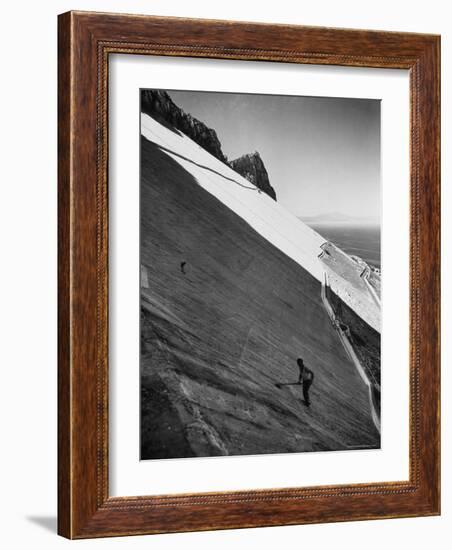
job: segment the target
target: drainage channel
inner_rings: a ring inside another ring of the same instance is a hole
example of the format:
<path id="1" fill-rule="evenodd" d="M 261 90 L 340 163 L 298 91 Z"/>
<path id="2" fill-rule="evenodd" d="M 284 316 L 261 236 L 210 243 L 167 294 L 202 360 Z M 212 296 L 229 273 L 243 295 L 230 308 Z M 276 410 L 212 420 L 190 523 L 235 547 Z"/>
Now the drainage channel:
<path id="1" fill-rule="evenodd" d="M 348 326 L 344 329 L 335 314 L 326 294 L 326 289 L 329 288 L 328 276 L 326 272 L 324 272 L 324 277 L 321 286 L 321 296 L 323 304 L 331 320 L 348 355 L 352 361 L 358 373 L 368 389 L 371 414 L 373 422 L 379 433 L 381 433 L 380 419 L 376 409 L 374 396 L 372 390 L 372 384 L 367 375 L 365 370 L 362 365 L 354 350 L 350 340 Z"/>

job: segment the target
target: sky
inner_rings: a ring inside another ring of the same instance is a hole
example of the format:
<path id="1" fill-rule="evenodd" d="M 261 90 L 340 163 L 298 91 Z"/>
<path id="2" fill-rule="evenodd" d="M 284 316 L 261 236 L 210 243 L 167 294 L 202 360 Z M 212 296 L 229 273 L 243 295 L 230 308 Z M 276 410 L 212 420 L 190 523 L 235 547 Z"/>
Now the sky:
<path id="1" fill-rule="evenodd" d="M 174 102 L 183 109 L 216 131 L 224 152 L 230 161 L 246 153 L 258 151 L 266 167 L 271 185 L 275 188 L 278 202 L 298 217 L 322 216 L 332 212 L 371 223 L 379 220 L 380 210 L 380 100 L 346 98 L 323 98 L 187 91 L 168 91 Z"/>

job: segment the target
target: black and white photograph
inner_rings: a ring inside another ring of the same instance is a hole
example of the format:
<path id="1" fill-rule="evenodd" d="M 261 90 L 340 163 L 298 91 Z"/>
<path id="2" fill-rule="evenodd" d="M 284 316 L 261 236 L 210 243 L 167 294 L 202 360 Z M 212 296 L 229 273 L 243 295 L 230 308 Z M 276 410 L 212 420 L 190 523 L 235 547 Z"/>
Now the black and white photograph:
<path id="1" fill-rule="evenodd" d="M 84 0 L 35 3 L 19 1 L 3 4 L 2 163 L 1 235 L 2 386 L 2 548 L 62 550 L 79 541 L 80 550 L 149 550 L 269 550 L 305 547 L 320 550 L 382 550 L 404 545 L 408 550 L 449 549 L 452 533 L 452 447 L 451 370 L 452 335 L 452 185 L 441 185 L 441 174 L 452 175 L 452 116 L 447 85 L 452 82 L 452 20 L 447 2 L 399 2 L 248 2 Z"/>
<path id="2" fill-rule="evenodd" d="M 153 89 L 140 90 L 141 115 L 140 198 L 140 460 L 380 449 L 381 366 L 380 361 L 381 265 L 380 100 L 363 98 L 315 97 Z"/>

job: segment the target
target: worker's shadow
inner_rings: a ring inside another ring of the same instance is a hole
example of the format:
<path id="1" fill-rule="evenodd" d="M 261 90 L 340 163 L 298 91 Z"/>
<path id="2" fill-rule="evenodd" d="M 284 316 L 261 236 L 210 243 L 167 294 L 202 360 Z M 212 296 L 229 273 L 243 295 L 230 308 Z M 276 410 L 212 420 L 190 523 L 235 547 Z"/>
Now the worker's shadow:
<path id="1" fill-rule="evenodd" d="M 275 385 L 278 389 L 282 389 L 282 387 L 287 386 L 300 386 L 303 384 L 300 382 L 291 382 L 287 383 L 275 383 Z M 302 402 L 304 406 L 309 408 L 311 405 L 311 403 L 305 401 L 307 400 L 303 399 Z"/>
<path id="2" fill-rule="evenodd" d="M 275 386 L 280 389 L 285 386 L 289 386 L 300 385 L 302 384 L 299 382 L 290 382 L 288 383 L 275 383 Z"/>

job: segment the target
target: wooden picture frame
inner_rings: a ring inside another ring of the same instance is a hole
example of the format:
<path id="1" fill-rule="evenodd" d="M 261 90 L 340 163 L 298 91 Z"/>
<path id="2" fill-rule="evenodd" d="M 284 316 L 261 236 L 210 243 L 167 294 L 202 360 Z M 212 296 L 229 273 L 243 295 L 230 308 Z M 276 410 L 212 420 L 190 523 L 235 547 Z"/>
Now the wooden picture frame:
<path id="1" fill-rule="evenodd" d="M 440 373 L 439 369 L 440 287 L 440 122 L 440 37 L 432 35 L 354 30 L 82 12 L 70 12 L 59 16 L 58 191 L 59 224 L 58 267 L 59 314 L 58 319 L 58 456 L 58 533 L 69 538 L 80 538 L 313 523 L 433 515 L 440 514 Z M 409 70 L 411 119 L 410 252 L 410 448 L 408 481 L 263 490 L 136 497 L 109 497 L 108 484 L 108 93 L 109 55 L 115 53 L 195 57 L 404 69 Z"/>

